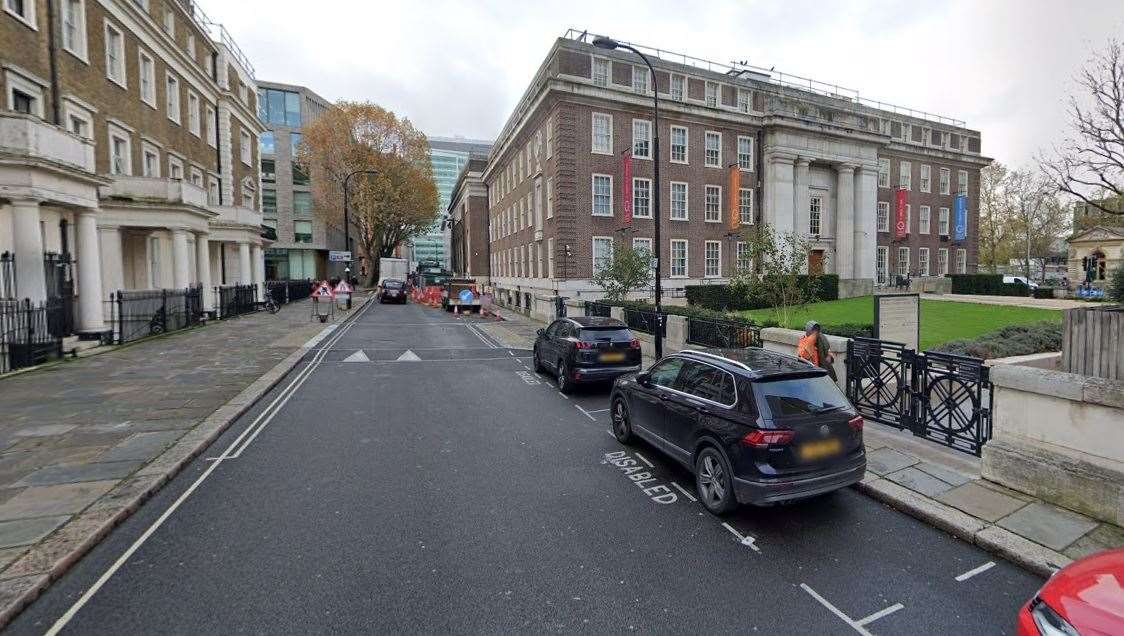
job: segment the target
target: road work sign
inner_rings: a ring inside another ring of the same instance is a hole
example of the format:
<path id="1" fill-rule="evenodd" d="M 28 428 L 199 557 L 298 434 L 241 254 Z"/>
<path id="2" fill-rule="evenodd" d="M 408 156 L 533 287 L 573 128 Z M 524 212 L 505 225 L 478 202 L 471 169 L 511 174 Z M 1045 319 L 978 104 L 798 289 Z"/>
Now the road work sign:
<path id="1" fill-rule="evenodd" d="M 320 298 L 329 299 L 334 297 L 331 287 L 327 281 L 323 281 L 318 284 L 312 295 L 315 298 Z"/>

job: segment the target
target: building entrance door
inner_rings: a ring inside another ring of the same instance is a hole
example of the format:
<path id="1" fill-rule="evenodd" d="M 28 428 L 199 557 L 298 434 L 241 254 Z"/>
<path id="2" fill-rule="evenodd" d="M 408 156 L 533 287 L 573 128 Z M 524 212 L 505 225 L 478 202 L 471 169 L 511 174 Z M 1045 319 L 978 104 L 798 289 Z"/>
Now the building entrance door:
<path id="1" fill-rule="evenodd" d="M 808 270 L 809 274 L 823 274 L 824 270 L 824 250 L 820 249 L 815 250 L 810 250 L 808 258 Z"/>

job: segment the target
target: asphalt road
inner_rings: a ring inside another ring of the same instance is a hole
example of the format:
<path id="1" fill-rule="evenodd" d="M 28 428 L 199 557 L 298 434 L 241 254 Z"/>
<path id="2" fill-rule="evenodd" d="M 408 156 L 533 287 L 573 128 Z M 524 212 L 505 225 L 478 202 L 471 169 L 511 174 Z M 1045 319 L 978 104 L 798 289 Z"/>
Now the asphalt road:
<path id="1" fill-rule="evenodd" d="M 197 460 L 73 568 L 10 626 L 11 633 L 42 633 L 54 626 L 75 634 L 165 633 L 460 632 L 758 632 L 772 634 L 996 634 L 1012 632 L 1017 608 L 1041 583 L 1040 578 L 849 489 L 794 505 L 738 511 L 723 523 L 693 502 L 690 476 L 648 446 L 622 447 L 608 433 L 607 389 L 594 387 L 568 399 L 530 369 L 529 351 L 503 349 L 472 327 L 478 320 L 420 307 L 369 305 L 353 324 L 329 334 L 286 379 Z M 613 461 L 625 454 L 650 473 L 639 486 Z M 304 381 L 268 421 L 258 416 L 300 378 Z M 956 577 L 991 562 L 996 565 L 960 582 Z"/>

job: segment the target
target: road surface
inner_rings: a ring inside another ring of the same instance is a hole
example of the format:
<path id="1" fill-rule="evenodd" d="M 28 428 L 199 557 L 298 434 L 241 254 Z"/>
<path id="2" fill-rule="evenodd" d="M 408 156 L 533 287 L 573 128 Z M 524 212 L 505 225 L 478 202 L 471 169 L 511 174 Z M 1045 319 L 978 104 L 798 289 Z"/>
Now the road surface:
<path id="1" fill-rule="evenodd" d="M 284 380 L 180 475 L 86 556 L 9 627 L 13 634 L 197 633 L 659 631 L 845 634 L 1010 634 L 1018 606 L 1041 585 L 1042 579 L 849 489 L 794 505 L 738 511 L 723 522 L 693 502 L 690 476 L 648 446 L 622 447 L 608 433 L 607 389 L 592 388 L 568 398 L 530 370 L 529 351 L 501 348 L 475 327 L 480 319 L 422 307 L 367 305 L 353 322 L 330 332 Z"/>

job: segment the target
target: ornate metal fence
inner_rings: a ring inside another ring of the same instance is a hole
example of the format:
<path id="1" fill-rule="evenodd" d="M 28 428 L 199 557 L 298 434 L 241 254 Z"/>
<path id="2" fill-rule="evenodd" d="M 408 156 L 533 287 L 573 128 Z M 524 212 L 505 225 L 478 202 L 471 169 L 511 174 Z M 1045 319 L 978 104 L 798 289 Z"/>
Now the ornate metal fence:
<path id="1" fill-rule="evenodd" d="M 910 430 L 913 434 L 977 456 L 991 435 L 993 394 L 987 368 L 979 358 L 934 352 L 917 353 L 899 343 L 856 337 L 848 343 L 847 364 L 847 397 L 865 417 L 897 428 Z"/>
<path id="2" fill-rule="evenodd" d="M 218 286 L 214 291 L 216 300 L 215 304 L 219 319 L 225 319 L 252 312 L 257 309 L 256 300 L 256 286 L 252 284 L 242 285 Z"/>
<path id="3" fill-rule="evenodd" d="M 708 347 L 725 349 L 734 348 L 760 347 L 762 343 L 760 337 L 760 327 L 739 322 L 706 320 L 692 317 L 687 317 L 687 343 Z"/>
<path id="4" fill-rule="evenodd" d="M 0 300 L 0 374 L 35 365 L 62 356 L 62 336 L 51 329 L 51 323 L 60 321 L 57 314 L 61 309 L 46 302 L 33 304 L 30 300 Z"/>
<path id="5" fill-rule="evenodd" d="M 298 301 L 307 298 L 311 295 L 313 281 L 310 279 L 299 279 L 295 280 L 284 280 L 266 281 L 265 285 L 267 292 L 271 294 L 275 302 L 279 304 L 285 304 Z"/>
<path id="6" fill-rule="evenodd" d="M 201 322 L 203 313 L 202 300 L 202 287 L 197 286 L 179 290 L 165 290 L 118 291 L 111 296 L 112 315 L 111 319 L 114 326 L 114 341 L 119 344 L 194 326 Z"/>
<path id="7" fill-rule="evenodd" d="M 16 298 L 17 292 L 15 278 L 15 255 L 11 252 L 3 252 L 0 256 L 0 299 L 5 300 L 12 300 Z"/>
<path id="8" fill-rule="evenodd" d="M 632 330 L 655 335 L 657 329 L 661 329 L 661 335 L 666 336 L 666 322 L 663 318 L 663 315 L 653 311 L 645 311 L 626 307 L 624 310 L 624 317 L 626 325 Z"/>

